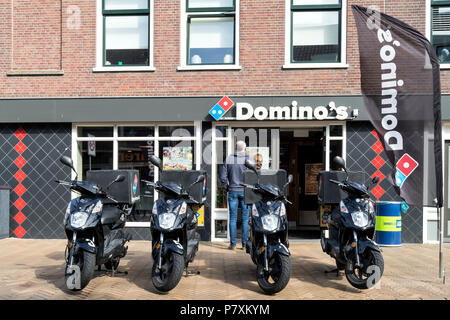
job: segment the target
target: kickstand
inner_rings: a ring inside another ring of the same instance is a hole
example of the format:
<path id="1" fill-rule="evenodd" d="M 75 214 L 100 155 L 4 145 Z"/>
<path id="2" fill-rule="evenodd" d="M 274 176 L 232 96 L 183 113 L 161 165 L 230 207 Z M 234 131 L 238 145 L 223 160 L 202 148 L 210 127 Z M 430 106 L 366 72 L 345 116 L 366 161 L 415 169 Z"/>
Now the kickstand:
<path id="1" fill-rule="evenodd" d="M 112 268 L 114 269 L 111 270 L 112 272 L 111 276 L 113 277 L 117 274 L 119 274 L 128 275 L 128 271 L 126 271 L 122 272 L 117 269 Z"/>
<path id="2" fill-rule="evenodd" d="M 339 269 L 337 268 L 335 269 L 330 270 L 326 270 L 323 272 L 327 274 L 330 273 L 336 273 L 337 278 L 339 275 Z"/>

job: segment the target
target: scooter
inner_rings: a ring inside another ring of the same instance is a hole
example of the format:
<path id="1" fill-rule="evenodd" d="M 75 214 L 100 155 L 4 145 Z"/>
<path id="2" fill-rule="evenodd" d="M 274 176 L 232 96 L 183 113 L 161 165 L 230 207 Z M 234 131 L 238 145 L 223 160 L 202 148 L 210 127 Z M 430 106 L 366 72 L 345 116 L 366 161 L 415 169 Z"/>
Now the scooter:
<path id="1" fill-rule="evenodd" d="M 254 185 L 244 184 L 241 185 L 261 195 L 262 199 L 252 204 L 249 241 L 246 242 L 246 252 L 249 253 L 253 262 L 257 267 L 257 281 L 261 289 L 267 294 L 274 294 L 284 289 L 290 279 L 291 267 L 288 237 L 288 226 L 285 203 L 290 203 L 286 197 L 286 189 L 288 184 L 292 182 L 292 175 L 289 175 L 287 183 L 281 189 L 275 184 L 260 185 L 259 180 L 259 173 L 254 164 L 246 159 L 245 166 L 256 174 L 258 182 Z"/>
<path id="2" fill-rule="evenodd" d="M 373 241 L 376 219 L 374 209 L 374 202 L 370 199 L 369 188 L 362 183 L 348 181 L 348 173 L 346 169 L 345 162 L 341 157 L 335 157 L 333 160 L 337 166 L 345 171 L 346 177 L 344 181 L 339 181 L 331 179 L 329 181 L 337 185 L 349 195 L 346 198 L 340 201 L 340 204 L 335 206 L 327 219 L 327 222 L 329 230 L 323 230 L 321 237 L 321 242 L 322 250 L 336 260 L 337 271 L 344 270 L 347 279 L 351 285 L 359 289 L 367 289 L 376 285 L 381 278 L 384 270 L 384 261 L 379 246 Z M 378 183 L 379 178 L 375 177 L 372 181 L 374 184 Z"/>
<path id="3" fill-rule="evenodd" d="M 124 245 L 131 240 L 131 236 L 123 231 L 125 225 L 126 217 L 131 213 L 132 207 L 126 204 L 117 204 L 115 199 L 102 190 L 96 183 L 88 181 L 77 181 L 78 176 L 69 157 L 64 156 L 59 159 L 63 164 L 71 168 L 76 174 L 75 180 L 69 182 L 56 180 L 58 184 L 69 186 L 71 190 L 77 192 L 80 196 L 70 201 L 63 221 L 68 242 L 66 247 L 65 256 L 66 265 L 65 274 L 65 282 L 68 289 L 75 291 L 80 290 L 87 286 L 93 275 L 96 264 L 100 268 L 102 264 L 114 274 L 117 270 L 121 258 L 125 257 L 128 247 Z M 125 180 L 124 175 L 118 175 L 108 186 Z"/>
<path id="4" fill-rule="evenodd" d="M 152 282 L 156 289 L 162 292 L 167 292 L 176 287 L 182 276 L 184 268 L 186 271 L 186 277 L 189 273 L 188 268 L 189 263 L 193 262 L 199 246 L 200 235 L 196 232 L 197 224 L 197 216 L 195 213 L 201 204 L 190 196 L 190 188 L 200 182 L 204 182 L 205 178 L 204 174 L 199 174 L 193 183 L 185 189 L 180 183 L 170 182 L 163 182 L 159 181 L 155 183 L 143 180 L 149 186 L 164 194 L 164 199 L 160 199 L 155 202 L 152 210 L 151 225 L 152 247 L 153 266 L 152 269 Z M 162 167 L 161 160 L 155 156 L 150 156 L 149 159 L 152 164 L 156 166 L 162 171 Z"/>

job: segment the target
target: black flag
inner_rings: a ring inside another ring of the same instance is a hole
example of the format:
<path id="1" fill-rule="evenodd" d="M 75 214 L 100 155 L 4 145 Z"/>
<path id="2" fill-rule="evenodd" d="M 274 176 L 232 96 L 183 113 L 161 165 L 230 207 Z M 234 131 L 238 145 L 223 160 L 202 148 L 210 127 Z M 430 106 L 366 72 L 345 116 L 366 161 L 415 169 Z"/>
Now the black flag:
<path id="1" fill-rule="evenodd" d="M 393 167 L 393 171 L 390 180 L 401 197 L 409 204 L 423 206 L 437 206 L 433 199 L 437 199 L 437 205 L 442 208 L 442 172 L 440 83 L 439 64 L 438 59 L 429 41 L 420 33 L 410 26 L 392 17 L 368 8 L 352 5 L 352 10 L 355 18 L 358 34 L 360 58 L 361 86 L 365 106 L 372 124 L 378 133 L 385 149 L 387 156 Z"/>

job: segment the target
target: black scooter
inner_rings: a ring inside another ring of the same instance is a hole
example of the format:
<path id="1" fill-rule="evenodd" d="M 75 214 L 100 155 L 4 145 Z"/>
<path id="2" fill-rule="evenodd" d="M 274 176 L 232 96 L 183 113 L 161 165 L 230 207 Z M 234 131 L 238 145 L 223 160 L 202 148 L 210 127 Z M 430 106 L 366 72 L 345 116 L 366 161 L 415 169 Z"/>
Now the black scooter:
<path id="1" fill-rule="evenodd" d="M 285 203 L 290 203 L 287 199 L 285 194 L 287 185 L 292 182 L 292 175 L 289 175 L 288 181 L 281 190 L 276 184 L 259 185 L 259 174 L 254 164 L 246 160 L 245 166 L 257 174 L 257 182 L 255 185 L 241 184 L 246 188 L 253 190 L 261 195 L 262 199 L 252 204 L 249 241 L 246 242 L 246 252 L 250 254 L 253 262 L 257 267 L 257 281 L 261 289 L 267 294 L 274 294 L 283 290 L 286 286 L 290 278 L 291 267 L 288 237 L 288 225 L 286 213 Z"/>
<path id="2" fill-rule="evenodd" d="M 321 244 L 323 251 L 328 254 L 336 260 L 337 272 L 345 269 L 345 274 L 347 279 L 351 285 L 359 289 L 367 289 L 373 287 L 380 280 L 384 270 L 384 261 L 379 247 L 373 240 L 376 220 L 373 201 L 370 198 L 368 187 L 361 183 L 348 181 L 348 173 L 345 166 L 345 161 L 340 157 L 335 157 L 333 160 L 339 168 L 343 168 L 346 173 L 346 177 L 345 181 L 338 181 L 331 179 L 329 181 L 337 185 L 348 194 L 348 197 L 340 201 L 340 204 L 335 206 L 332 211 L 327 220 L 329 230 L 323 230 L 321 237 Z M 376 177 L 371 181 L 377 184 L 380 178 Z"/>
<path id="3" fill-rule="evenodd" d="M 165 183 L 159 181 L 155 183 L 143 180 L 147 185 L 151 186 L 158 191 L 164 193 L 164 199 L 160 199 L 155 202 L 153 207 L 151 221 L 152 251 L 153 262 L 152 273 L 152 282 L 156 289 L 162 292 L 166 292 L 172 290 L 180 281 L 184 268 L 187 276 L 189 274 L 188 267 L 189 263 L 193 261 L 199 246 L 200 235 L 196 232 L 197 224 L 197 217 L 195 213 L 200 204 L 190 196 L 189 189 L 196 184 L 204 181 L 205 177 L 201 173 L 190 186 L 185 189 L 178 183 L 171 182 Z M 155 156 L 150 156 L 149 161 L 162 171 L 161 160 Z"/>
<path id="4" fill-rule="evenodd" d="M 66 265 L 65 274 L 66 285 L 69 290 L 82 290 L 92 278 L 96 264 L 100 268 L 102 264 L 114 274 L 118 267 L 121 258 L 125 256 L 128 247 L 124 244 L 132 238 L 123 231 L 127 215 L 131 213 L 132 207 L 125 204 L 116 204 L 114 199 L 93 182 L 85 181 L 77 181 L 78 174 L 74 180 L 70 182 L 55 180 L 60 184 L 68 186 L 73 190 L 81 195 L 70 202 L 65 213 L 64 222 L 65 231 L 68 241 L 65 254 Z M 59 159 L 63 164 L 69 167 L 76 173 L 72 160 L 68 157 L 64 156 Z M 110 184 L 124 181 L 125 177 L 119 174 Z M 112 205 L 104 202 L 108 199 L 113 201 Z"/>

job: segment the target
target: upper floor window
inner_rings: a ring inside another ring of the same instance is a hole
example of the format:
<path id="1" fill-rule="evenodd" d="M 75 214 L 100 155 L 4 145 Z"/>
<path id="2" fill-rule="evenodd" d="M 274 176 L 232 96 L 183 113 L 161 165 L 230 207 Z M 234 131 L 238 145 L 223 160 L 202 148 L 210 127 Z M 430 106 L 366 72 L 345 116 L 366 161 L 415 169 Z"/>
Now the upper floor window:
<path id="1" fill-rule="evenodd" d="M 450 1 L 438 0 L 431 0 L 431 42 L 434 48 L 440 63 L 443 64 L 450 64 Z"/>
<path id="2" fill-rule="evenodd" d="M 207 69 L 210 66 L 234 66 L 238 63 L 237 50 L 237 9 L 235 0 L 180 0 L 185 2 L 185 9 L 186 37 L 185 42 L 186 46 L 185 57 L 184 66 L 191 67 L 202 66 Z"/>
<path id="3" fill-rule="evenodd" d="M 345 38 L 345 30 L 346 10 L 343 10 L 342 0 L 290 0 L 290 27 L 288 60 L 288 64 L 303 64 L 307 63 L 312 64 L 341 63 L 345 62 L 345 48 L 343 38 Z"/>
<path id="4" fill-rule="evenodd" d="M 151 21 L 151 0 L 103 0 L 101 10 L 103 19 L 101 28 L 102 32 L 102 48 L 101 65 L 103 67 L 139 67 L 151 65 L 150 29 Z"/>

